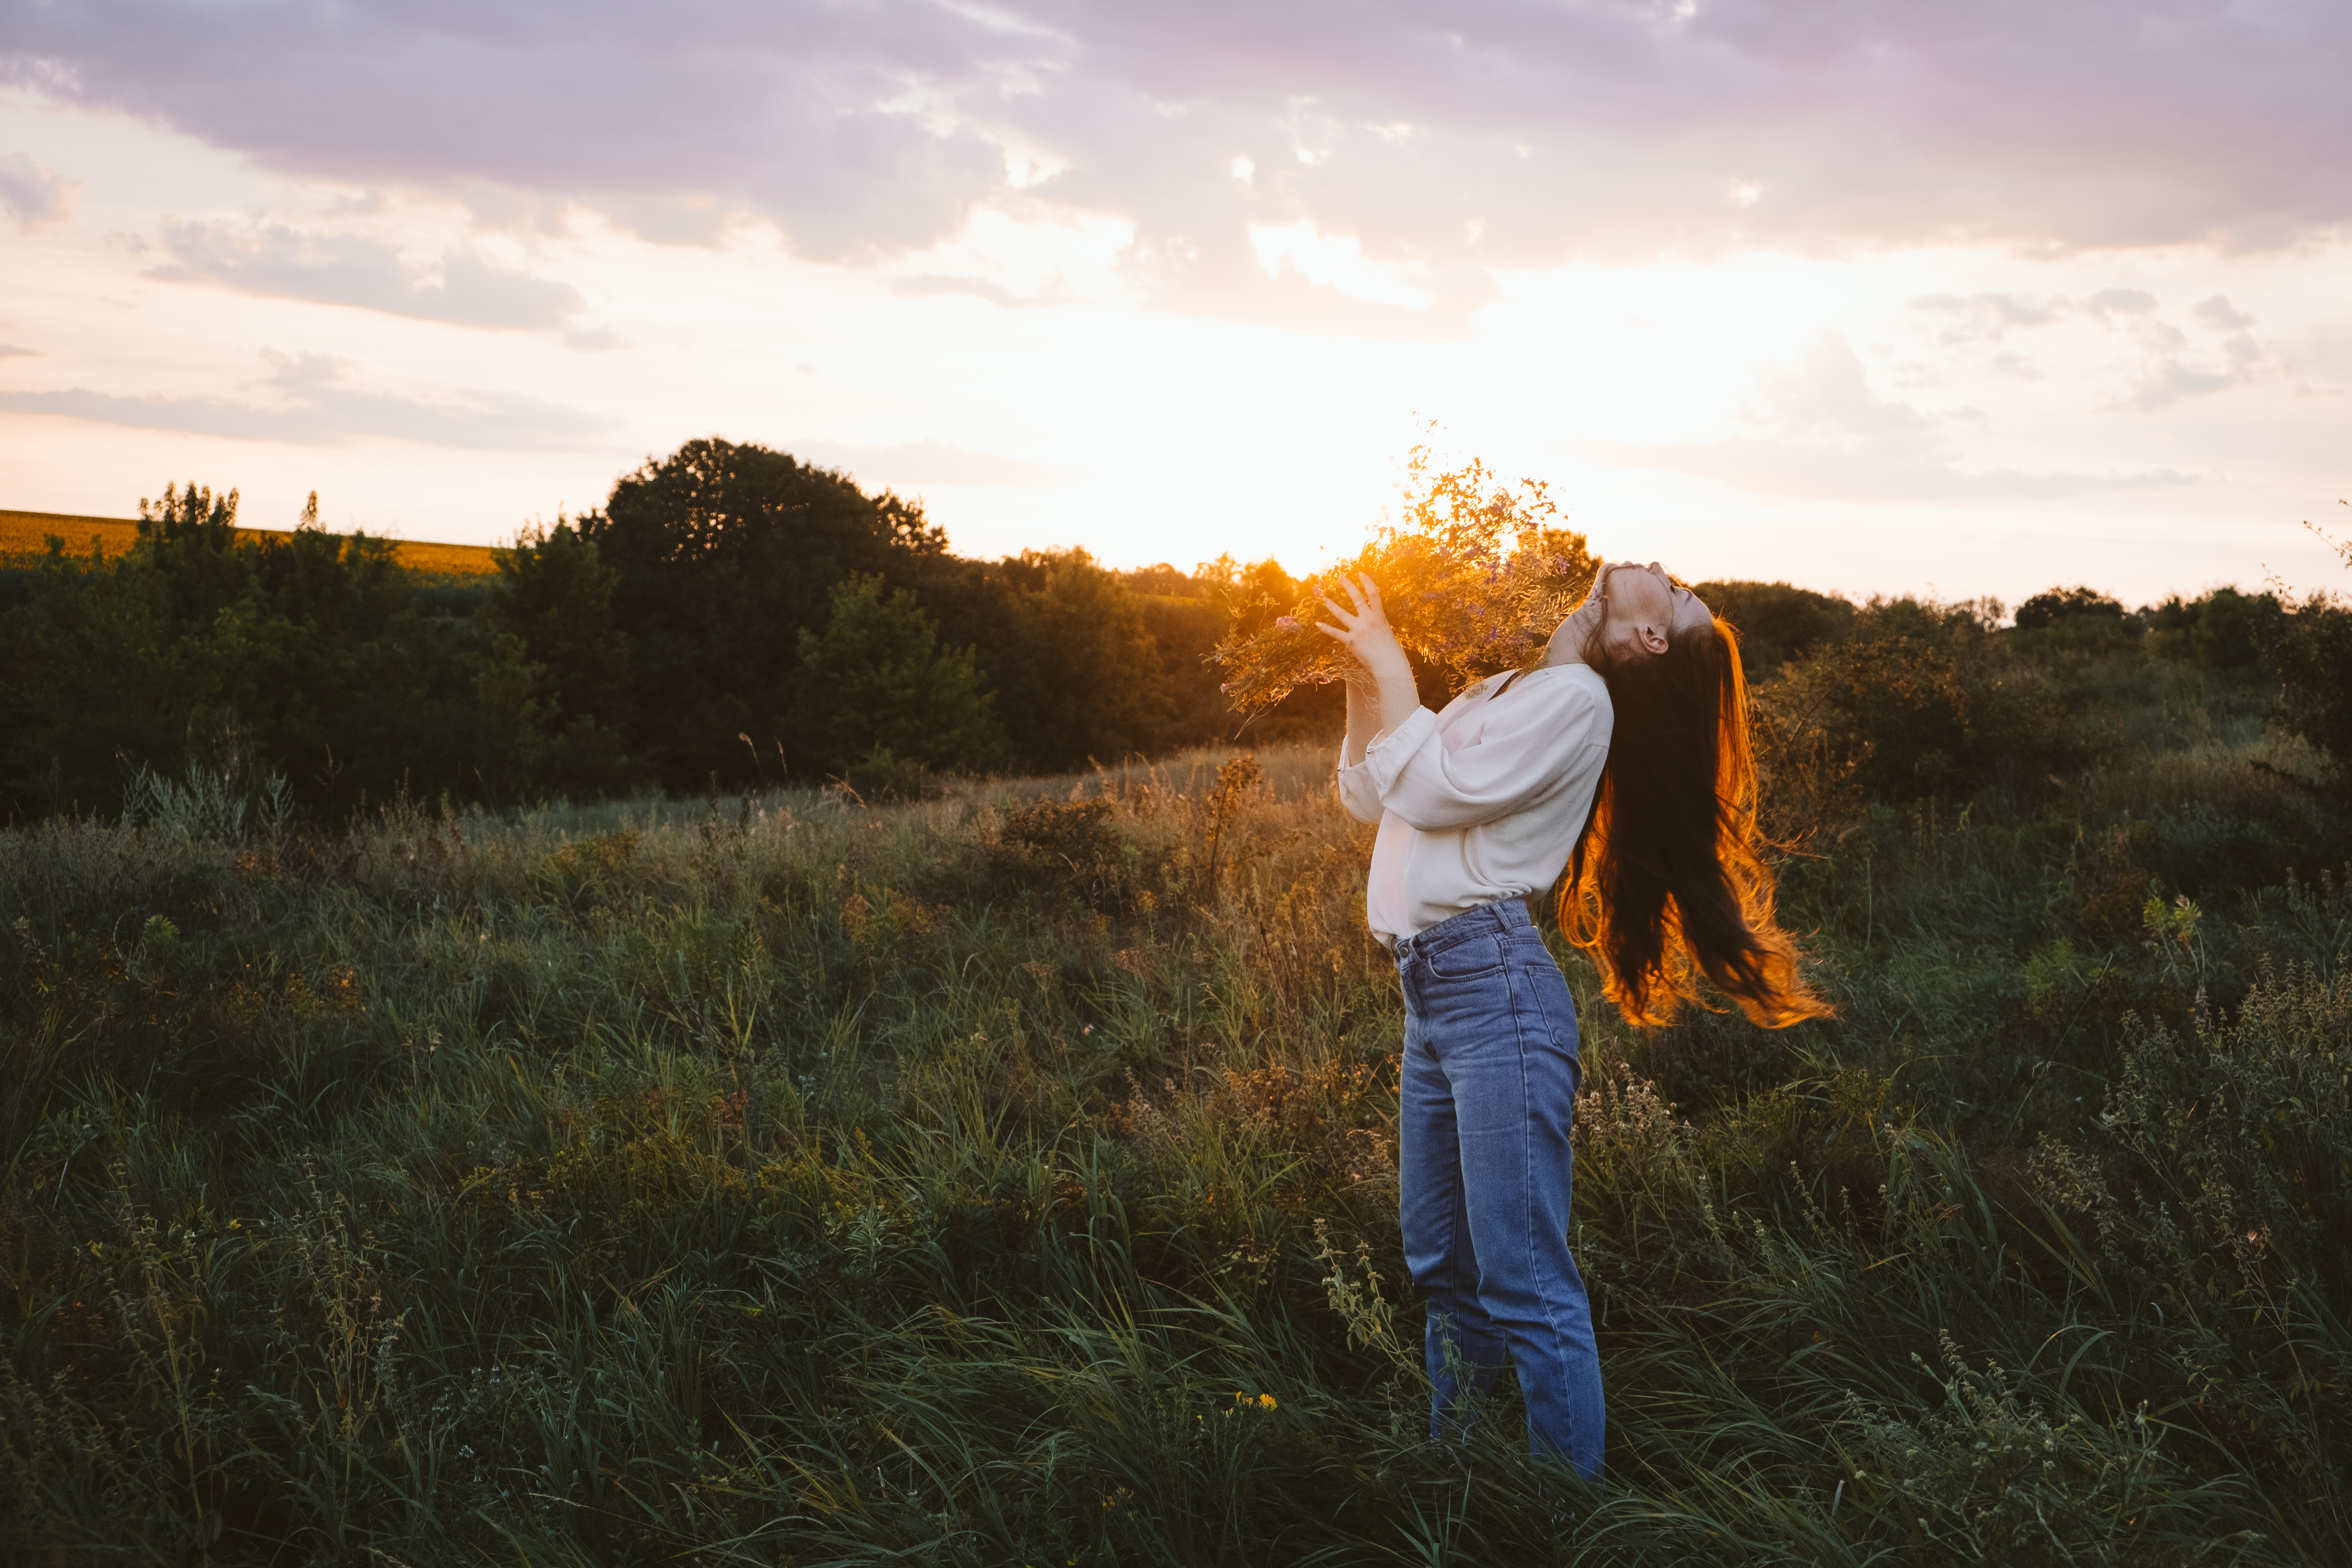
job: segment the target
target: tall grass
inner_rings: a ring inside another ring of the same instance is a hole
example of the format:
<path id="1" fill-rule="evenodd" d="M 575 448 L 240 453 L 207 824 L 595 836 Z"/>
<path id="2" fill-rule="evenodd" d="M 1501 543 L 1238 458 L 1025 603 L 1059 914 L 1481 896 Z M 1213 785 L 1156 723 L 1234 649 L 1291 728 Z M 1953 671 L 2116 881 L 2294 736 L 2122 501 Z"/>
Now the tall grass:
<path id="1" fill-rule="evenodd" d="M 205 834 L 63 820 L 2 837 L 1 1195 L 0 1531 L 26 1562 L 763 1563 L 2323 1563 L 2352 1556 L 2344 1235 L 2352 1234 L 2352 892 L 2304 852 L 2336 830 L 2271 773 L 2260 728 L 2134 707 L 2135 746 L 2063 786 L 1826 823 L 1786 887 L 1843 1017 L 1776 1037 L 1715 1015 L 1645 1037 L 1618 1027 L 1580 958 L 1566 956 L 1586 1025 L 1575 1238 L 1594 1294 L 1612 1420 L 1605 1484 L 1589 1490 L 1527 1460 L 1508 1378 L 1463 1451 L 1428 1448 L 1417 1320 L 1394 1223 L 1395 984 L 1360 917 L 1369 834 L 1330 806 L 1322 753 L 1212 756 L 1045 782 L 965 784 L 900 807 L 805 792 L 485 815 L 400 805 L 340 833 Z M 2256 838 L 2280 873 L 2245 873 Z"/>

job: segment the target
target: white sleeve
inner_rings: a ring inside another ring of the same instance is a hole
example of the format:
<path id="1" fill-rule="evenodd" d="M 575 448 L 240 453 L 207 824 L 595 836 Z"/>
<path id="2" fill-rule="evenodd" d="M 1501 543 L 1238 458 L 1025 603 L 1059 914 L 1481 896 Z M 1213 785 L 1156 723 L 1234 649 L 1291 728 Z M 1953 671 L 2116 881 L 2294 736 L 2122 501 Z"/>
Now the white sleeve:
<path id="1" fill-rule="evenodd" d="M 1419 831 L 1443 831 L 1481 824 L 1513 813 L 1559 788 L 1574 760 L 1591 746 L 1607 744 L 1609 731 L 1604 706 L 1583 682 L 1566 679 L 1525 686 L 1499 704 L 1476 742 L 1449 752 L 1438 739 L 1436 716 L 1423 709 L 1370 748 L 1361 767 L 1342 773 L 1368 773 L 1364 785 L 1384 810 L 1393 812 Z M 1363 817 L 1351 800 L 1350 811 Z"/>
<path id="2" fill-rule="evenodd" d="M 1345 764 L 1344 742 L 1337 782 L 1342 803 L 1352 817 L 1368 823 L 1378 823 L 1384 812 L 1383 795 L 1393 781 L 1397 762 L 1415 746 L 1434 738 L 1438 718 L 1423 705 L 1399 725 L 1368 745 L 1362 760 L 1352 768 Z"/>

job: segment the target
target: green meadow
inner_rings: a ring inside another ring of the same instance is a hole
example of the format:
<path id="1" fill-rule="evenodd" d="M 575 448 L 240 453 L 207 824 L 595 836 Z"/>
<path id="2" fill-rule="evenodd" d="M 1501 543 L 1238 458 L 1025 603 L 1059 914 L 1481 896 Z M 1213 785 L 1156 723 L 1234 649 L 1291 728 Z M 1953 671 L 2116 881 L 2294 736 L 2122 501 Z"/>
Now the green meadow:
<path id="1" fill-rule="evenodd" d="M 150 779 L 134 811 L 47 815 L 1 832 L 0 1534 L 19 1563 L 653 1564 L 2326 1563 L 2352 1558 L 2352 870 L 2324 757 L 2275 723 L 2278 679 L 2204 643 L 2208 622 L 2067 621 L 2028 632 L 1908 601 L 1880 606 L 1758 684 L 1785 912 L 1841 1015 L 1777 1035 L 1707 1012 L 1648 1035 L 1616 1021 L 1579 954 L 1560 949 L 1584 1021 L 1575 1241 L 1595 1301 L 1612 1417 L 1606 1484 L 1587 1491 L 1528 1464 L 1508 1378 L 1465 1450 L 1428 1448 L 1417 1306 L 1398 1259 L 1392 1137 L 1402 1002 L 1360 911 L 1370 835 L 1333 805 L 1324 746 L 1216 748 L 1048 778 L 940 779 L 898 802 L 835 785 L 497 809 L 400 796 L 328 820 Z"/>

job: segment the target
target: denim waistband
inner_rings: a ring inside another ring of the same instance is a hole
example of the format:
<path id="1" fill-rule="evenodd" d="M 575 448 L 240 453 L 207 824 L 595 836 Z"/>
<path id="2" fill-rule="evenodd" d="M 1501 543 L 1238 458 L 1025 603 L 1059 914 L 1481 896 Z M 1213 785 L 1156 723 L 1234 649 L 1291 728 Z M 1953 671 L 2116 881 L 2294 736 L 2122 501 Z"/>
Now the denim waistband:
<path id="1" fill-rule="evenodd" d="M 1392 951 L 1400 968 L 1416 956 L 1426 956 L 1478 936 L 1503 934 L 1534 925 L 1524 899 L 1514 897 L 1479 905 L 1397 941 Z"/>

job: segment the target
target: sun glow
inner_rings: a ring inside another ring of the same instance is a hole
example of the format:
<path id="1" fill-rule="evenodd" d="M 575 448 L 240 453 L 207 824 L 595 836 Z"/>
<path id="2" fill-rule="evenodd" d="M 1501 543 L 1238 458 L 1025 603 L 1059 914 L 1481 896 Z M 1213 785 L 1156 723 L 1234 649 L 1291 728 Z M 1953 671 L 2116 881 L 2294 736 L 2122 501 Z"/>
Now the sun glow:
<path id="1" fill-rule="evenodd" d="M 35 147 L 40 168 L 91 170 L 67 210 L 15 237 L 0 346 L 0 422 L 13 507 L 120 516 L 170 477 L 242 486 L 255 522 L 289 521 L 314 486 L 333 524 L 486 543 L 534 517 L 596 504 L 620 471 L 701 434 L 769 442 L 924 499 L 961 551 L 1081 544 L 1114 564 L 1275 556 L 1299 571 L 1355 549 L 1395 499 L 1399 463 L 1433 417 L 1445 455 L 1543 479 L 1599 549 L 1670 559 L 1685 574 L 1791 577 L 1818 587 L 2022 594 L 2063 576 L 2142 598 L 2225 580 L 2333 581 L 2336 563 L 2300 527 L 2341 480 L 2314 466 L 2352 385 L 2352 354 L 2332 288 L 2352 245 L 2237 255 L 2197 246 L 2038 256 L 1953 246 L 1835 258 L 1744 250 L 1639 264 L 1445 270 L 1376 258 L 1359 236 L 1302 217 L 1248 225 L 1239 256 L 1146 233 L 1132 217 L 1034 201 L 982 204 L 947 238 L 878 264 L 803 256 L 773 224 L 720 208 L 665 210 L 705 227 L 688 244 L 578 207 L 499 214 L 440 195 L 289 180 L 125 119 L 40 107 L 20 95 L 0 112 L 0 143 Z M 1225 171 L 1244 193 L 1275 177 L 1241 153 Z M 1040 149 L 1026 165 L 1039 192 L 1066 177 Z"/>

